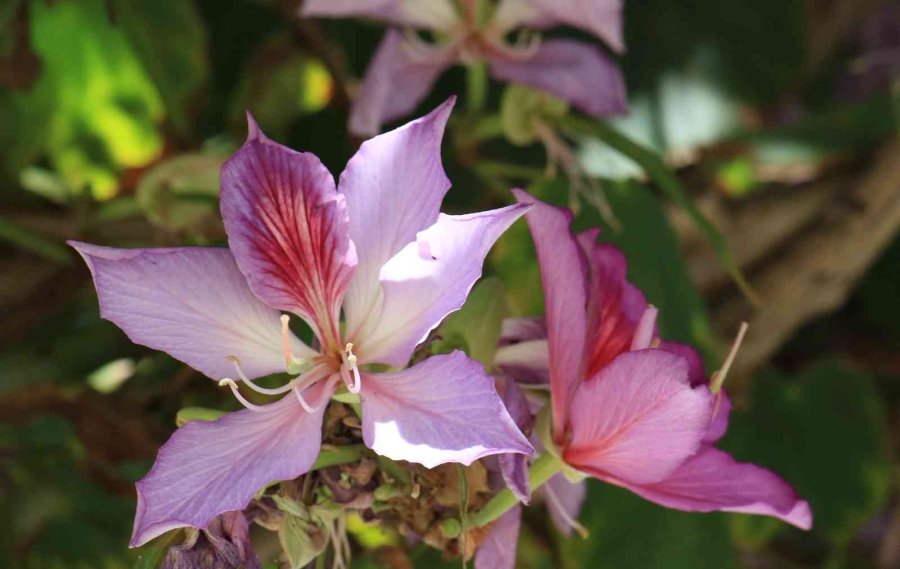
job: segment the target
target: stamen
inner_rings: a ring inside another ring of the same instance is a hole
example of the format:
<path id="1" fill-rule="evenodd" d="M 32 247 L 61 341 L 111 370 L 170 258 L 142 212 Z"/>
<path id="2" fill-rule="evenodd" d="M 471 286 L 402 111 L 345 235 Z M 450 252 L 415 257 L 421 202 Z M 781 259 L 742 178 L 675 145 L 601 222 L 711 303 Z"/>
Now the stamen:
<path id="1" fill-rule="evenodd" d="M 310 413 L 314 413 L 318 411 L 322 406 L 324 402 L 320 400 L 317 405 L 314 406 L 309 404 L 301 393 L 301 389 L 295 385 L 292 385 L 293 391 L 297 399 L 301 406 L 306 412 Z"/>
<path id="2" fill-rule="evenodd" d="M 293 355 L 290 344 L 290 331 L 289 326 L 290 316 L 284 313 L 280 318 L 282 326 L 283 352 L 286 372 L 291 375 L 299 375 L 311 370 L 314 365 L 312 360 L 304 358 L 298 358 Z"/>
<path id="3" fill-rule="evenodd" d="M 241 380 L 254 391 L 261 394 L 270 395 L 278 395 L 286 393 L 292 389 L 293 380 L 282 386 L 277 388 L 267 388 L 259 386 L 249 379 L 243 372 L 240 366 L 239 360 L 234 356 L 228 356 L 225 358 L 233 363 Z"/>
<path id="4" fill-rule="evenodd" d="M 734 361 L 742 343 L 748 327 L 747 323 L 743 321 L 730 351 L 721 369 L 713 374 L 710 381 L 710 391 L 714 394 L 718 394 Z"/>
<path id="5" fill-rule="evenodd" d="M 341 377 L 344 381 L 349 391 L 354 394 L 358 394 L 361 388 L 361 379 L 357 364 L 357 358 L 353 353 L 353 343 L 347 343 L 342 357 L 343 363 L 340 370 Z M 350 371 L 353 375 L 352 381 L 350 377 Z"/>
<path id="6" fill-rule="evenodd" d="M 652 305 L 648 305 L 641 317 L 635 331 L 630 349 L 633 351 L 638 350 L 647 349 L 652 345 L 655 332 L 658 309 Z"/>
<path id="7" fill-rule="evenodd" d="M 235 381 L 229 378 L 224 378 L 218 382 L 219 386 L 226 386 L 230 387 L 235 398 L 246 408 L 255 412 L 266 412 L 270 410 L 265 406 L 256 405 L 250 402 L 241 394 Z"/>
<path id="8" fill-rule="evenodd" d="M 558 496 L 553 492 L 551 484 L 546 484 L 540 489 L 544 492 L 546 500 L 554 505 L 558 513 L 565 523 L 569 525 L 573 529 L 584 539 L 589 538 L 589 530 L 569 515 Z"/>

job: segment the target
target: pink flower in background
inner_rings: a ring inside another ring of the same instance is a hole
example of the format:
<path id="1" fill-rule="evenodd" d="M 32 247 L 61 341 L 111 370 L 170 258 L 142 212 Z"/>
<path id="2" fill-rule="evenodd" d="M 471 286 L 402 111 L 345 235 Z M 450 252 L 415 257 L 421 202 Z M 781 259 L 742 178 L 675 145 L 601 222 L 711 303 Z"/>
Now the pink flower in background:
<path id="1" fill-rule="evenodd" d="M 569 229 L 572 213 L 539 201 L 521 190 L 514 190 L 519 203 L 534 205 L 526 215 L 535 243 L 543 281 L 546 321 L 516 320 L 505 324 L 504 335 L 516 341 L 502 343 L 494 361 L 499 370 L 531 384 L 549 383 L 553 445 L 566 466 L 600 480 L 624 487 L 648 500 L 673 509 L 698 512 L 725 511 L 772 516 L 805 530 L 812 526 L 812 516 L 809 507 L 780 476 L 754 465 L 739 462 L 713 445 L 726 433 L 731 404 L 720 385 L 710 386 L 698 353 L 690 346 L 658 340 L 656 329 L 656 310 L 626 278 L 626 259 L 614 246 L 597 243 L 598 230 L 590 230 L 575 236 Z M 518 522 L 517 507 L 498 519 L 493 530 L 503 537 L 488 536 L 478 553 L 478 567 L 513 568 Z M 549 508 L 564 529 L 577 516 L 585 489 L 574 486 L 558 474 L 542 489 L 550 488 Z M 504 476 L 514 494 L 522 495 L 523 462 L 507 458 Z M 515 417 L 516 404 L 509 407 Z"/>
<path id="2" fill-rule="evenodd" d="M 303 7 L 303 15 L 331 17 L 367 17 L 410 29 L 409 34 L 392 28 L 382 41 L 364 77 L 350 117 L 350 130 L 359 136 L 376 134 L 383 123 L 400 118 L 412 112 L 427 94 L 436 80 L 449 67 L 458 62 L 486 61 L 495 79 L 531 86 L 562 98 L 587 114 L 597 117 L 623 113 L 627 107 L 624 79 L 615 61 L 596 45 L 566 39 L 541 39 L 534 31 L 564 25 L 585 29 L 618 53 L 624 50 L 622 31 L 622 0 L 501 0 L 484 23 L 479 22 L 477 0 L 462 0 L 458 8 L 452 0 L 307 0 Z M 438 39 L 435 43 L 425 43 L 411 29 L 428 30 Z M 506 36 L 518 31 L 520 40 L 510 43 Z"/>
<path id="3" fill-rule="evenodd" d="M 328 401 L 340 385 L 361 397 L 363 442 L 381 455 L 432 467 L 449 461 L 468 464 L 481 457 L 499 453 L 533 453 L 533 449 L 512 421 L 482 366 L 461 352 L 431 357 L 405 370 L 414 349 L 446 315 L 462 306 L 494 241 L 531 206 L 521 204 L 471 215 L 448 216 L 438 212 L 449 185 L 440 160 L 441 139 L 453 104 L 452 99 L 429 115 L 364 143 L 341 175 L 339 185 L 315 155 L 295 152 L 266 138 L 251 119 L 247 143 L 222 167 L 221 209 L 231 248 L 116 249 L 72 242 L 92 271 L 103 316 L 120 326 L 134 342 L 165 351 L 231 389 L 247 408 L 211 422 L 192 421 L 178 430 L 161 449 L 153 469 L 137 486 L 139 500 L 131 546 L 138 546 L 171 529 L 186 526 L 204 528 L 219 513 L 243 509 L 255 493 L 272 481 L 293 479 L 310 469 L 319 453 L 323 415 Z M 316 339 L 315 349 L 295 338 L 282 311 L 298 315 L 311 327 Z M 240 394 L 234 374 L 249 389 L 284 398 L 264 406 L 253 405 Z M 296 377 L 279 389 L 263 388 L 252 380 L 284 370 Z M 400 371 L 371 372 L 366 364 L 386 364 Z"/>

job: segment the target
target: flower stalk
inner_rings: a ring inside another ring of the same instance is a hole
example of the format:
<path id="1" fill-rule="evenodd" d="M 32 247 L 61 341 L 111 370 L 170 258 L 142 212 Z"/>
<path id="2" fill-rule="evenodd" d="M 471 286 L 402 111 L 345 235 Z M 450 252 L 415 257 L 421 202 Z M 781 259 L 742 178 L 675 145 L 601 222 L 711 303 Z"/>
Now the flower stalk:
<path id="1" fill-rule="evenodd" d="M 508 487 L 497 494 L 478 512 L 469 516 L 467 526 L 472 527 L 480 527 L 488 524 L 496 520 L 516 505 L 518 500 Z M 564 462 L 548 453 L 544 453 L 529 467 L 529 480 L 532 491 L 536 490 L 563 469 Z"/>

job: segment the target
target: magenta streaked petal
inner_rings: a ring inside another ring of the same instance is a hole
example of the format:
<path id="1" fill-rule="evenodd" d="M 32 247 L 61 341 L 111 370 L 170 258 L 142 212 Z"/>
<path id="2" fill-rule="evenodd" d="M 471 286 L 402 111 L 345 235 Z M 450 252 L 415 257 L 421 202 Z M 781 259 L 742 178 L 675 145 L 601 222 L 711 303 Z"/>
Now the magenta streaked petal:
<path id="1" fill-rule="evenodd" d="M 576 468 L 602 479 L 610 477 L 633 483 L 650 483 L 662 480 L 696 452 L 709 426 L 713 404 L 712 395 L 706 387 L 692 388 L 688 382 L 688 365 L 684 359 L 661 350 L 653 349 L 622 353 L 595 377 L 580 385 L 572 402 L 570 419 L 572 436 L 563 453 L 564 460 Z"/>
<path id="2" fill-rule="evenodd" d="M 435 224 L 417 234 L 416 240 L 402 249 L 381 268 L 380 277 L 384 293 L 382 308 L 375 327 L 358 340 L 361 360 L 367 363 L 384 363 L 399 367 L 407 363 L 416 345 L 423 341 L 445 316 L 461 307 L 473 285 L 481 275 L 483 262 L 488 252 L 502 233 L 529 208 L 524 205 L 514 205 L 499 209 L 467 215 L 451 216 L 441 214 Z"/>
<path id="3" fill-rule="evenodd" d="M 225 512 L 244 509 L 255 494 L 269 482 L 293 479 L 307 471 L 317 458 L 321 441 L 321 429 L 324 407 L 316 413 L 307 414 L 290 394 L 261 412 L 246 410 L 227 414 L 214 422 L 192 421 L 178 429 L 160 450 L 154 465 L 146 477 L 137 483 L 138 503 L 131 546 L 137 547 L 169 530 L 186 526 L 204 528 L 216 516 Z"/>
<path id="4" fill-rule="evenodd" d="M 587 345 L 588 353 L 585 365 L 585 374 L 588 378 L 593 376 L 620 354 L 630 349 L 641 318 L 647 307 L 647 302 L 639 289 L 627 281 L 627 264 L 624 254 L 615 246 L 596 242 L 588 231 L 579 235 L 579 240 L 586 254 L 590 271 L 588 310 L 588 322 L 589 337 Z"/>
<path id="5" fill-rule="evenodd" d="M 808 503 L 798 497 L 795 491 L 781 478 L 770 471 L 752 464 L 736 462 L 730 455 L 712 447 L 706 447 L 660 482 L 646 485 L 625 485 L 630 489 L 644 498 L 670 508 L 681 510 L 706 512 L 719 510 L 776 517 L 801 529 L 810 529 L 812 525 L 812 516 Z"/>
<path id="6" fill-rule="evenodd" d="M 457 59 L 457 49 L 455 45 L 429 46 L 412 43 L 399 31 L 391 29 L 387 32 L 371 61 L 363 79 L 351 110 L 349 128 L 352 133 L 358 136 L 372 136 L 378 133 L 384 123 L 403 117 L 411 113 L 425 97 L 440 74 Z"/>
<path id="7" fill-rule="evenodd" d="M 221 174 L 221 210 L 231 249 L 254 294 L 273 308 L 294 312 L 308 321 L 325 345 L 336 338 L 340 305 L 356 264 L 354 245 L 349 238 L 348 220 L 343 197 L 336 192 L 333 177 L 317 157 L 309 153 L 300 153 L 268 140 L 250 118 L 248 141 L 223 166 Z"/>
<path id="8" fill-rule="evenodd" d="M 501 80 L 525 85 L 545 91 L 567 101 L 586 114 L 596 117 L 603 117 L 623 114 L 628 110 L 625 81 L 617 62 L 596 46 L 577 41 L 560 39 L 543 41 L 534 55 L 521 60 L 495 57 L 490 60 L 491 74 Z"/>
<path id="9" fill-rule="evenodd" d="M 572 522 L 577 520 L 587 494 L 587 485 L 585 481 L 573 483 L 566 479 L 563 474 L 557 474 L 551 478 L 541 490 L 550 516 L 553 523 L 562 534 L 569 537 L 574 529 Z"/>
<path id="10" fill-rule="evenodd" d="M 521 26 L 543 29 L 561 25 L 566 25 L 582 29 L 591 33 L 618 53 L 624 51 L 623 26 L 623 0 L 501 0 L 495 16 L 495 25 L 502 30 L 508 30 Z"/>
<path id="11" fill-rule="evenodd" d="M 242 369 L 251 379 L 285 370 L 279 312 L 264 304 L 252 294 L 232 255 L 226 248 L 117 249 L 76 242 L 69 242 L 85 260 L 93 276 L 99 299 L 101 316 L 119 326 L 133 342 L 166 352 L 215 380 L 236 376 L 235 365 L 225 357 L 233 356 L 239 359 Z M 297 357 L 314 356 L 313 351 L 292 335 L 292 347 Z"/>
<path id="12" fill-rule="evenodd" d="M 343 308 L 349 337 L 358 336 L 363 328 L 376 324 L 382 292 L 379 274 L 382 266 L 405 246 L 415 241 L 417 233 L 431 226 L 437 221 L 441 203 L 451 184 L 444 171 L 441 159 L 441 144 L 446 124 L 456 100 L 452 98 L 430 114 L 363 143 L 340 177 L 339 190 L 346 198 L 350 221 L 350 235 L 356 245 L 359 263 L 344 300 Z"/>
<path id="13" fill-rule="evenodd" d="M 551 395 L 554 437 L 561 440 L 565 433 L 570 402 L 581 377 L 586 331 L 586 290 L 587 276 L 584 255 L 569 228 L 572 218 L 572 212 L 543 203 L 522 190 L 512 190 L 519 203 L 533 204 L 533 208 L 525 215 L 535 244 L 540 268 L 544 293 L 549 355 Z"/>
<path id="14" fill-rule="evenodd" d="M 310 17 L 365 17 L 397 25 L 427 28 L 435 30 L 449 30 L 459 18 L 451 0 L 306 0 L 302 7 L 302 15 Z"/>
<path id="15" fill-rule="evenodd" d="M 419 463 L 429 468 L 448 462 L 458 462 L 467 465 L 482 457 L 509 452 L 531 454 L 534 450 L 516 426 L 496 391 L 493 378 L 486 374 L 481 364 L 456 351 L 448 355 L 433 356 L 409 369 L 381 374 L 364 374 L 361 390 L 363 434 L 364 442 L 377 453 L 392 459 Z"/>
<path id="16" fill-rule="evenodd" d="M 491 530 L 481 543 L 476 552 L 474 562 L 475 569 L 515 569 L 522 512 L 521 506 L 515 506 L 500 517 L 494 523 Z"/>

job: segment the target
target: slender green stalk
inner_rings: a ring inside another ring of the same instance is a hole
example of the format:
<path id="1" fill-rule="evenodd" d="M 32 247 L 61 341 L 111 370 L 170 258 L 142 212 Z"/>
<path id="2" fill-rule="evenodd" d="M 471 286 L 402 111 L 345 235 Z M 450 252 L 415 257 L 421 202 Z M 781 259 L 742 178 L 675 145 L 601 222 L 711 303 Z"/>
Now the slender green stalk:
<path id="1" fill-rule="evenodd" d="M 7 220 L 0 218 L 0 240 L 8 242 L 20 248 L 40 255 L 51 261 L 66 264 L 72 261 L 72 254 L 68 248 L 38 233 Z"/>
<path id="2" fill-rule="evenodd" d="M 361 458 L 361 454 L 364 449 L 364 445 L 352 445 L 343 447 L 327 448 L 323 448 L 311 469 L 314 470 L 355 462 Z"/>
<path id="3" fill-rule="evenodd" d="M 657 153 L 635 142 L 615 129 L 602 122 L 569 115 L 555 119 L 557 126 L 571 134 L 586 135 L 598 138 L 620 153 L 636 162 L 670 199 L 688 213 L 698 228 L 716 252 L 720 261 L 744 295 L 754 304 L 760 304 L 759 298 L 746 279 L 723 237 L 687 195 L 676 175 L 671 171 Z"/>
<path id="4" fill-rule="evenodd" d="M 466 97 L 467 105 L 467 109 L 471 115 L 479 114 L 484 108 L 487 100 L 488 80 L 487 65 L 483 62 L 475 62 L 470 64 L 466 67 L 467 85 Z"/>
<path id="5" fill-rule="evenodd" d="M 466 548 L 466 542 L 467 536 L 466 531 L 468 524 L 468 484 L 465 467 L 461 464 L 457 464 L 457 470 L 459 482 L 460 500 L 460 516 L 461 528 L 460 539 L 460 548 L 462 552 L 461 559 L 461 563 L 462 569 L 467 569 L 467 559 L 465 554 Z"/>
<path id="6" fill-rule="evenodd" d="M 514 507 L 519 501 L 509 489 L 505 488 L 491 499 L 481 510 L 468 518 L 468 527 L 480 527 L 492 522 Z M 529 469 L 529 478 L 532 491 L 536 490 L 554 475 L 561 471 L 564 465 L 562 461 L 546 452 L 534 462 Z"/>

